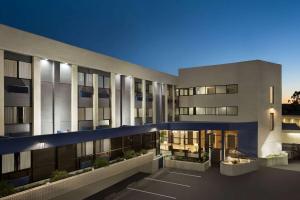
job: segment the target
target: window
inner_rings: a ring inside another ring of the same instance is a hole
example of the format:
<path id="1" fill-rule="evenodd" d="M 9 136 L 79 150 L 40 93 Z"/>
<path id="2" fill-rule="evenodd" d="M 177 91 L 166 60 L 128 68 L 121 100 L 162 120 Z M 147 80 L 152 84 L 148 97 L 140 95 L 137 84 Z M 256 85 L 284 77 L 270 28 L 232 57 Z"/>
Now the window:
<path id="1" fill-rule="evenodd" d="M 92 155 L 93 153 L 93 141 L 90 141 L 86 142 L 86 155 Z"/>
<path id="2" fill-rule="evenodd" d="M 17 70 L 18 72 L 17 68 L 18 66 L 17 61 L 9 60 L 5 59 L 4 62 L 4 76 L 9 77 L 13 77 L 17 78 Z"/>
<path id="3" fill-rule="evenodd" d="M 273 131 L 274 129 L 274 113 L 270 113 L 270 131 Z"/>
<path id="4" fill-rule="evenodd" d="M 90 155 L 93 155 L 93 141 L 87 141 L 89 142 L 85 142 L 79 143 L 77 145 L 77 157 L 82 157 Z"/>
<path id="5" fill-rule="evenodd" d="M 226 94 L 226 86 L 224 85 L 222 86 L 216 86 L 216 94 Z"/>
<path id="6" fill-rule="evenodd" d="M 214 107 L 206 107 L 206 115 L 215 115 L 216 113 L 216 108 Z"/>
<path id="7" fill-rule="evenodd" d="M 215 86 L 207 86 L 206 89 L 206 94 L 215 94 L 216 93 L 216 89 Z"/>
<path id="8" fill-rule="evenodd" d="M 188 91 L 188 89 L 180 89 L 180 96 L 188 96 L 189 89 Z"/>
<path id="9" fill-rule="evenodd" d="M 31 167 L 31 151 L 28 151 L 24 152 L 20 152 L 20 163 L 19 168 L 20 170 L 27 169 Z"/>
<path id="10" fill-rule="evenodd" d="M 238 107 L 236 106 L 228 106 L 227 109 L 227 115 L 238 115 Z"/>
<path id="11" fill-rule="evenodd" d="M 238 85 L 236 84 L 230 84 L 232 85 L 227 85 L 226 88 L 226 93 L 229 94 L 233 94 L 238 93 Z"/>
<path id="12" fill-rule="evenodd" d="M 86 77 L 85 84 L 87 86 L 93 86 L 93 74 L 85 74 L 85 79 Z"/>
<path id="13" fill-rule="evenodd" d="M 84 86 L 85 85 L 84 80 L 84 73 L 78 72 L 78 85 Z"/>
<path id="14" fill-rule="evenodd" d="M 94 109 L 91 108 L 78 108 L 78 120 L 80 121 L 89 120 L 93 120 L 93 114 L 92 110 Z"/>
<path id="15" fill-rule="evenodd" d="M 2 174 L 6 173 L 13 172 L 15 168 L 15 163 L 14 154 L 12 153 L 10 154 L 6 154 L 2 155 Z"/>
<path id="16" fill-rule="evenodd" d="M 180 110 L 180 115 L 188 115 L 188 110 L 189 112 L 188 107 L 181 107 Z"/>
<path id="17" fill-rule="evenodd" d="M 196 115 L 205 115 L 205 108 L 201 107 L 196 107 Z"/>
<path id="18" fill-rule="evenodd" d="M 189 94 L 190 96 L 194 95 L 194 88 L 189 88 Z"/>
<path id="19" fill-rule="evenodd" d="M 206 94 L 205 87 L 196 87 L 196 92 L 197 96 L 199 94 Z"/>
<path id="20" fill-rule="evenodd" d="M 180 95 L 179 90 L 180 89 L 176 89 L 176 96 L 179 96 Z M 150 90 L 150 89 L 149 88 L 149 90 Z"/>
<path id="21" fill-rule="evenodd" d="M 191 107 L 189 109 L 189 115 L 194 115 L 194 109 L 195 108 Z"/>
<path id="22" fill-rule="evenodd" d="M 110 88 L 110 78 L 108 77 L 104 77 L 104 88 Z"/>
<path id="23" fill-rule="evenodd" d="M 269 89 L 269 94 L 270 96 L 269 95 L 270 100 L 270 104 L 274 104 L 274 86 L 271 86 Z"/>
<path id="24" fill-rule="evenodd" d="M 21 62 L 19 62 L 19 78 L 27 79 L 31 79 L 31 63 Z"/>
<path id="25" fill-rule="evenodd" d="M 216 110 L 216 115 L 226 115 L 226 107 L 217 107 Z"/>

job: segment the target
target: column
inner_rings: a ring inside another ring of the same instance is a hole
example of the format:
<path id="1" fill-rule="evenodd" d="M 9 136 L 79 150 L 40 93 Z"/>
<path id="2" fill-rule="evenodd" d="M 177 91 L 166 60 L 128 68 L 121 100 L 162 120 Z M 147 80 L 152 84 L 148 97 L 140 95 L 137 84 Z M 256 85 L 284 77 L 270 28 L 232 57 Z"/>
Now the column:
<path id="1" fill-rule="evenodd" d="M 4 120 L 4 51 L 2 50 L 0 50 L 0 136 L 4 136 L 5 135 Z"/>
<path id="2" fill-rule="evenodd" d="M 72 65 L 71 85 L 71 131 L 78 131 L 78 66 L 74 65 Z"/>
<path id="3" fill-rule="evenodd" d="M 116 116 L 116 81 L 115 83 L 116 76 L 115 78 L 116 74 L 115 73 L 111 73 L 110 82 L 111 80 L 111 126 L 112 128 L 116 127 L 116 118 L 115 120 Z"/>
<path id="4" fill-rule="evenodd" d="M 145 124 L 146 122 L 146 80 L 142 80 L 142 124 Z"/>
<path id="5" fill-rule="evenodd" d="M 163 85 L 164 90 L 165 102 L 164 100 L 165 108 L 165 122 L 168 122 L 168 94 L 169 96 L 168 85 L 166 84 Z"/>
<path id="6" fill-rule="evenodd" d="M 176 96 L 174 95 L 176 95 L 175 91 L 175 87 L 176 86 L 172 85 L 172 120 L 174 123 L 175 119 L 175 110 L 176 112 L 175 100 Z"/>
<path id="7" fill-rule="evenodd" d="M 154 82 L 152 84 L 152 91 L 153 89 L 152 93 L 153 95 L 152 108 L 152 123 L 155 124 L 156 124 L 156 92 L 157 84 L 158 83 Z"/>
<path id="8" fill-rule="evenodd" d="M 32 83 L 33 95 L 32 99 L 33 99 L 32 105 L 33 111 L 33 135 L 39 135 L 43 134 L 41 132 L 41 70 L 40 65 L 41 59 L 37 57 L 33 57 L 33 74 Z"/>
<path id="9" fill-rule="evenodd" d="M 93 74 L 93 125 L 94 131 L 98 125 L 99 120 L 98 119 L 98 110 L 99 112 L 98 105 L 98 74 Z"/>
<path id="10" fill-rule="evenodd" d="M 130 125 L 135 125 L 135 83 L 134 79 L 135 81 L 134 77 L 131 77 L 131 83 L 130 87 L 131 85 L 130 94 Z"/>

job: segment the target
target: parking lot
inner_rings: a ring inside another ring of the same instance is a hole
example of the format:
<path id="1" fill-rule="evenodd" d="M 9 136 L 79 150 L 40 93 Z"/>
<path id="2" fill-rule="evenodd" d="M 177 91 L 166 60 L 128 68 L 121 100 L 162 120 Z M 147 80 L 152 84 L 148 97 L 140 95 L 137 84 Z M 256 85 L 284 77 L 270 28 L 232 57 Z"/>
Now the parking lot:
<path id="1" fill-rule="evenodd" d="M 271 168 L 261 168 L 259 171 L 236 177 L 229 177 L 220 175 L 217 168 L 212 168 L 203 173 L 170 169 L 164 169 L 153 175 L 141 177 L 139 180 L 132 181 L 120 190 L 111 195 L 108 196 L 104 199 L 127 200 L 138 200 L 187 199 L 228 199 L 232 200 L 237 199 L 284 199 L 288 197 L 291 198 L 299 199 L 300 193 L 299 185 L 300 177 L 300 172 L 291 171 Z M 102 195 L 97 195 L 90 199 L 103 199 Z"/>

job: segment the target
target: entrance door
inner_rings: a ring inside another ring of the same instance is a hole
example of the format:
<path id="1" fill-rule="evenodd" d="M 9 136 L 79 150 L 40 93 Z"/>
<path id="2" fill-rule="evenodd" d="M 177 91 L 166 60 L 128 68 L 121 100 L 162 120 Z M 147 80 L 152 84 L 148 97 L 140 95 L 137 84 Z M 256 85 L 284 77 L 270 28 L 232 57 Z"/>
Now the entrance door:
<path id="1" fill-rule="evenodd" d="M 220 130 L 214 130 L 210 131 L 207 131 L 208 135 L 209 133 L 209 138 L 211 154 L 211 162 L 212 166 L 219 166 L 222 158 L 221 153 L 222 155 L 222 131 Z"/>

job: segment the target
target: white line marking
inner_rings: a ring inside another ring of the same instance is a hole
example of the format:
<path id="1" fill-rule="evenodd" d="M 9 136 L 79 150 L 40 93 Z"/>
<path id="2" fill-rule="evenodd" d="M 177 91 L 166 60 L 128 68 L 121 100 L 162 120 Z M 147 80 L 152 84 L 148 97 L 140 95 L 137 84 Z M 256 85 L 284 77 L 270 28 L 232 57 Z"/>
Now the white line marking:
<path id="1" fill-rule="evenodd" d="M 197 175 L 189 174 L 177 172 L 168 172 L 174 174 L 189 176 L 192 177 L 201 178 L 201 176 Z"/>
<path id="2" fill-rule="evenodd" d="M 147 180 L 159 182 L 170 184 L 176 185 L 184 187 L 189 187 L 189 188 L 192 186 L 183 184 L 172 182 L 166 181 L 157 179 L 149 178 L 145 178 L 145 180 Z"/>
<path id="3" fill-rule="evenodd" d="M 137 189 L 128 187 L 127 189 L 130 190 L 144 193 L 154 195 L 163 197 L 172 199 L 176 199 L 176 197 L 174 197 L 170 196 L 157 193 L 155 193 L 147 191 Z"/>

